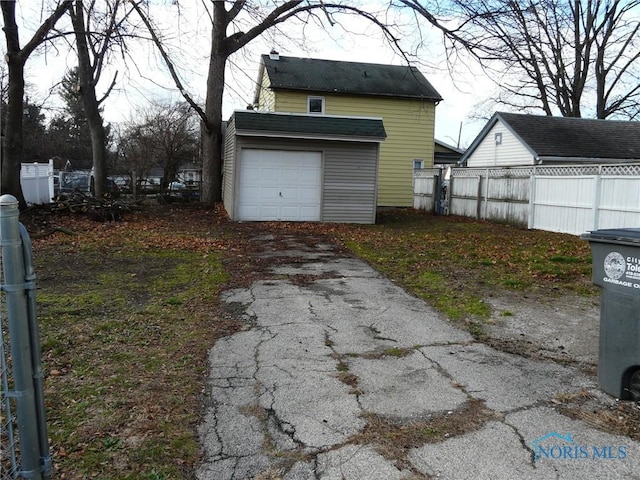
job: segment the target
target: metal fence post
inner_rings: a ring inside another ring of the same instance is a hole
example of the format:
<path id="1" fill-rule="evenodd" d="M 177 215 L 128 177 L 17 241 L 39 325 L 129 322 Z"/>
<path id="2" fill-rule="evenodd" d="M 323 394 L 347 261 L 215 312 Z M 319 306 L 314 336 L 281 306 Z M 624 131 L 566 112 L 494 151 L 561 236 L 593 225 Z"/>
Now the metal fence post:
<path id="1" fill-rule="evenodd" d="M 21 478 L 38 480 L 48 478 L 51 473 L 51 460 L 49 456 L 42 386 L 42 376 L 35 310 L 35 278 L 31 257 L 31 244 L 25 229 L 19 222 L 18 200 L 10 195 L 1 195 L 0 200 L 0 242 L 2 249 L 3 282 L 1 289 L 5 293 L 12 362 L 13 392 L 6 392 L 6 396 L 13 396 L 15 400 L 21 463 L 19 473 Z"/>

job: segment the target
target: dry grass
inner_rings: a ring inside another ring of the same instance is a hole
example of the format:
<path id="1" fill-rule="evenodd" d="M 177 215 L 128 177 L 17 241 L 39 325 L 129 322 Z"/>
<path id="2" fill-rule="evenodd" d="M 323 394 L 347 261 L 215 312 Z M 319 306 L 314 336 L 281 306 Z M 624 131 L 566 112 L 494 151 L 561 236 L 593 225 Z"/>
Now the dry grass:
<path id="1" fill-rule="evenodd" d="M 94 223 L 80 217 L 31 216 L 27 225 L 33 238 L 57 226 L 78 236 L 59 232 L 34 240 L 38 290 L 38 305 L 46 383 L 45 395 L 56 478 L 70 480 L 88 479 L 191 479 L 200 457 L 196 428 L 200 421 L 208 351 L 217 339 L 243 328 L 233 313 L 218 309 L 219 289 L 246 286 L 259 279 L 275 278 L 268 268 L 292 259 L 254 256 L 259 246 L 246 240 L 249 235 L 270 234 L 281 240 L 303 231 L 299 238 L 312 249 L 318 243 L 341 242 L 455 321 L 478 327 L 478 336 L 488 308 L 482 299 L 482 291 L 498 288 L 535 289 L 553 295 L 564 292 L 595 293 L 590 284 L 590 255 L 587 244 L 573 237 L 451 217 L 435 217 L 410 210 L 383 214 L 377 226 L 307 224 L 229 224 L 220 210 L 193 206 L 153 208 L 127 217 L 120 223 Z M 351 442 L 375 445 L 383 455 L 401 462 L 411 448 L 473 431 L 497 416 L 480 402 L 470 401 L 460 410 L 405 424 L 368 414 L 368 426 Z M 564 412 L 601 428 L 639 439 L 640 410 L 632 401 L 594 412 L 579 408 L 579 397 L 558 399 Z M 358 394 L 357 379 L 344 367 L 335 374 Z M 261 473 L 264 480 L 281 478 L 282 471 L 275 469 Z M 399 356 L 411 353 L 411 348 L 381 353 Z M 267 411 L 256 409 L 251 412 L 266 421 Z M 296 282 L 306 284 L 310 279 L 300 275 Z M 301 452 L 292 452 L 291 462 Z"/>
<path id="2" fill-rule="evenodd" d="M 500 414 L 485 407 L 483 400 L 469 400 L 459 409 L 452 411 L 435 414 L 425 419 L 413 421 L 409 423 L 398 422 L 370 413 L 365 415 L 367 425 L 363 431 L 350 439 L 350 443 L 373 445 L 379 453 L 388 459 L 395 460 L 400 467 L 404 466 L 406 456 L 412 448 L 417 448 L 427 443 L 437 443 L 456 436 L 475 431 L 483 427 L 487 421 L 501 418 Z"/>

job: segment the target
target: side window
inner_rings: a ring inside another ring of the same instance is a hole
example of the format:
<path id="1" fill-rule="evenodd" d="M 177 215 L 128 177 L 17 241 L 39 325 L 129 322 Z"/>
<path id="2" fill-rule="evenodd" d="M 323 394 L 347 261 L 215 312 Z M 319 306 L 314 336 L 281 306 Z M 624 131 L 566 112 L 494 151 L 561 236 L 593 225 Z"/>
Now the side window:
<path id="1" fill-rule="evenodd" d="M 309 114 L 324 114 L 325 110 L 325 101 L 324 97 L 313 97 L 309 96 L 307 102 L 307 109 Z"/>
<path id="2" fill-rule="evenodd" d="M 424 167 L 424 160 L 422 159 L 414 159 L 413 162 L 413 170 L 425 168 Z"/>

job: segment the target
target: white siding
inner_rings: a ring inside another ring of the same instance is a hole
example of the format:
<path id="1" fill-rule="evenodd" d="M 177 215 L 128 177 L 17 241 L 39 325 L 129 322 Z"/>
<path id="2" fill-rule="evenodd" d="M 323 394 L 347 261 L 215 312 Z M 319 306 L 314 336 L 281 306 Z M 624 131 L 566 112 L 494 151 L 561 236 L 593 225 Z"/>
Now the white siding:
<path id="1" fill-rule="evenodd" d="M 228 123 L 225 135 L 224 148 L 223 177 L 223 193 L 223 203 L 231 219 L 234 218 L 234 200 L 235 196 L 234 185 L 235 162 L 237 157 L 235 127 L 235 121 L 233 117 Z"/>
<path id="2" fill-rule="evenodd" d="M 495 167 L 518 166 L 526 166 L 535 164 L 533 155 L 511 131 L 510 131 L 499 119 L 467 159 L 467 167 L 471 168 L 476 167 Z M 496 144 L 496 134 L 501 135 L 501 144 Z"/>

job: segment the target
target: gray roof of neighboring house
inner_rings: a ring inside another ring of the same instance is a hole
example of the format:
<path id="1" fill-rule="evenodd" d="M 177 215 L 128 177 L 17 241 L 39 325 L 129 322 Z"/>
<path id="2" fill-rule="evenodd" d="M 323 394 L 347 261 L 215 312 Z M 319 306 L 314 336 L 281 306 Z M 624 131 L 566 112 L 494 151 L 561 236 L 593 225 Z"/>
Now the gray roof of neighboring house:
<path id="1" fill-rule="evenodd" d="M 237 111 L 233 114 L 236 132 L 240 134 L 275 134 L 285 137 L 296 136 L 310 138 L 340 138 L 360 140 L 383 141 L 387 136 L 381 119 L 357 117 L 343 117 L 323 115 L 310 115 L 247 111 Z"/>
<path id="2" fill-rule="evenodd" d="M 451 164 L 451 165 L 459 163 L 462 157 L 466 150 L 455 147 L 437 139 L 434 140 L 436 147 L 434 153 L 434 164 Z"/>
<path id="3" fill-rule="evenodd" d="M 357 62 L 350 62 L 279 56 L 278 60 L 271 59 L 269 55 L 263 55 L 259 80 L 262 81 L 262 73 L 266 67 L 270 82 L 270 87 L 274 89 L 299 90 L 323 93 L 394 97 L 399 98 L 417 98 L 438 101 L 442 100 L 441 96 L 417 68 L 408 66 L 385 65 Z"/>
<path id="4" fill-rule="evenodd" d="M 584 160 L 591 159 L 640 160 L 640 121 L 621 121 L 532 115 L 496 112 L 465 154 L 466 159 L 499 119 L 538 157 L 545 157 L 552 160 L 562 158 Z"/>

